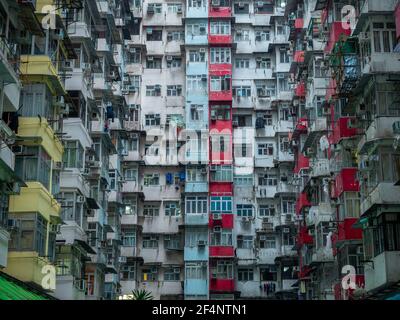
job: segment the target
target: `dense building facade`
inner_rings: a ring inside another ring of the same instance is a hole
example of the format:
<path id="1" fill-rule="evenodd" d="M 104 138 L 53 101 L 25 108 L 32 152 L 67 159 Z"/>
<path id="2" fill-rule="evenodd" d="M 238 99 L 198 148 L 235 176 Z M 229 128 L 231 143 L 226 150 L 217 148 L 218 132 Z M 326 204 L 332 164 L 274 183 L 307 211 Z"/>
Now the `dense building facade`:
<path id="1" fill-rule="evenodd" d="M 395 294 L 400 275 L 398 260 L 400 232 L 398 213 L 400 115 L 399 110 L 399 8 L 396 1 L 352 0 L 240 0 L 126 0 L 24 1 L 0 0 L 0 266 L 1 272 L 42 289 L 59 299 L 129 299 L 135 289 L 147 289 L 155 299 L 350 299 L 371 298 L 386 299 Z M 44 274 L 55 270 L 55 281 L 44 281 Z M 341 279 L 348 272 L 352 272 L 345 284 Z"/>

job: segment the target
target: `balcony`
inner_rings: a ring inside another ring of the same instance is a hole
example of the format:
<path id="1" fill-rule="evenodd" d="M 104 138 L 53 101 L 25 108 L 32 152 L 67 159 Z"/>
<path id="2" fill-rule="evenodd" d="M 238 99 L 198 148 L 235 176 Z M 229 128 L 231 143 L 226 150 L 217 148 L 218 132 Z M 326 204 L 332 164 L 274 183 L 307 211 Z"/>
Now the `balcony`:
<path id="1" fill-rule="evenodd" d="M 194 182 L 186 182 L 185 185 L 185 192 L 188 193 L 204 193 L 208 192 L 208 184 L 205 180 L 204 182 L 198 181 Z"/>
<path id="2" fill-rule="evenodd" d="M 353 229 L 353 225 L 358 221 L 358 218 L 346 218 L 346 219 L 338 224 L 338 231 L 337 242 L 352 240 L 361 240 L 362 238 L 362 229 L 354 228 Z"/>
<path id="3" fill-rule="evenodd" d="M 373 258 L 371 263 L 367 263 L 364 265 L 365 283 L 365 288 L 367 291 L 371 291 L 375 289 L 381 288 L 400 281 L 399 265 L 400 265 L 400 251 L 385 251 Z"/>
<path id="4" fill-rule="evenodd" d="M 296 191 L 296 187 L 291 183 L 293 182 L 289 182 L 279 181 L 277 187 L 276 192 L 279 193 L 295 193 Z"/>
<path id="5" fill-rule="evenodd" d="M 310 172 L 310 176 L 315 178 L 316 177 L 320 177 L 329 176 L 330 174 L 330 172 L 329 159 L 324 159 L 318 158 L 320 159 L 315 159 L 311 160 L 310 166 L 311 170 Z"/>
<path id="6" fill-rule="evenodd" d="M 333 132 L 333 143 L 335 144 L 339 143 L 342 139 L 347 138 L 354 137 L 357 133 L 358 132 L 357 128 L 351 128 L 350 123 L 356 118 L 350 117 L 342 117 L 338 119 L 337 119 L 334 125 Z"/>
<path id="7" fill-rule="evenodd" d="M 185 295 L 194 295 L 198 296 L 200 295 L 207 296 L 209 287 L 207 279 L 189 279 L 184 281 L 184 291 Z"/>
<path id="8" fill-rule="evenodd" d="M 210 281 L 210 288 L 209 286 L 210 291 L 233 292 L 234 290 L 235 292 L 235 280 L 233 279 L 223 279 L 211 278 Z"/>
<path id="9" fill-rule="evenodd" d="M 304 156 L 302 152 L 299 150 L 296 157 L 296 164 L 294 169 L 294 173 L 298 174 L 301 170 L 306 169 L 308 169 L 310 166 L 310 161 L 308 157 Z"/>
<path id="10" fill-rule="evenodd" d="M 221 258 L 223 257 L 228 258 L 233 257 L 235 256 L 234 251 L 234 247 L 232 246 L 209 246 L 209 257 L 212 258 Z"/>
<path id="11" fill-rule="evenodd" d="M 257 186 L 256 189 L 256 197 L 259 198 L 274 198 L 277 192 L 277 186 Z"/>
<path id="12" fill-rule="evenodd" d="M 5 82 L 12 83 L 18 83 L 17 71 L 18 69 L 17 58 L 15 50 L 13 48 L 13 44 L 9 43 L 7 39 L 3 35 L 0 39 L 0 73 L 1 77 Z"/>
<path id="13" fill-rule="evenodd" d="M 134 258 L 140 257 L 141 255 L 140 249 L 136 247 L 132 246 L 121 246 L 121 257 Z"/>
<path id="14" fill-rule="evenodd" d="M 313 237 L 310 235 L 309 234 L 307 230 L 307 227 L 303 226 L 305 227 L 301 227 L 299 232 L 297 235 L 296 245 L 300 248 L 304 245 L 312 245 L 313 243 Z"/>
<path id="15" fill-rule="evenodd" d="M 360 209 L 362 214 L 366 214 L 369 210 L 378 205 L 385 205 L 389 203 L 392 205 L 400 205 L 400 200 L 399 196 L 400 192 L 400 186 L 394 186 L 392 182 L 381 182 L 365 197 L 361 203 Z"/>
<path id="16" fill-rule="evenodd" d="M 328 222 L 335 217 L 333 216 L 334 211 L 330 204 L 331 203 L 326 203 L 322 202 L 315 206 L 311 206 L 308 213 L 306 218 L 306 222 L 308 227 L 313 226 L 315 226 L 322 222 Z"/>
<path id="17" fill-rule="evenodd" d="M 18 131 L 18 136 L 27 139 L 21 144 L 28 145 L 41 145 L 55 162 L 61 162 L 63 153 L 63 147 L 61 142 L 55 134 L 53 130 L 48 123 L 46 119 L 35 117 L 18 117 L 19 124 Z"/>
<path id="18" fill-rule="evenodd" d="M 390 143 L 394 137 L 393 125 L 400 121 L 400 117 L 376 117 L 371 123 L 366 131 L 364 136 L 361 139 L 358 145 L 358 149 L 360 153 L 366 153 L 370 147 L 376 144 L 380 144 L 384 142 L 384 140 L 389 140 Z"/>
<path id="19" fill-rule="evenodd" d="M 207 245 L 196 245 L 198 246 L 190 247 L 184 247 L 184 261 L 208 261 L 209 257 L 209 251 Z M 186 231 L 189 232 L 191 231 Z"/>
<path id="20" fill-rule="evenodd" d="M 55 66 L 53 62 L 49 56 L 45 55 L 20 55 L 20 77 L 23 82 L 31 83 L 33 82 L 46 83 L 54 95 L 65 95 L 66 93 L 62 82 L 59 76 Z"/>
<path id="21" fill-rule="evenodd" d="M 294 53 L 293 60 L 294 62 L 299 64 L 304 62 L 305 55 L 305 51 L 301 50 L 296 50 Z"/>
<path id="22" fill-rule="evenodd" d="M 332 249 L 323 247 L 317 250 L 312 254 L 311 263 L 313 264 L 317 264 L 331 262 L 333 263 L 334 260 L 333 255 Z"/>
<path id="23" fill-rule="evenodd" d="M 143 188 L 142 187 L 137 181 L 124 181 L 123 185 L 122 186 L 122 192 L 125 193 L 136 193 L 141 192 Z"/>
<path id="24" fill-rule="evenodd" d="M 209 45 L 228 45 L 232 44 L 232 36 L 230 35 L 218 35 L 208 34 L 208 41 Z"/>
<path id="25" fill-rule="evenodd" d="M 39 256 L 37 252 L 31 251 L 23 251 L 19 252 L 8 252 L 8 265 L 3 271 L 8 274 L 16 278 L 21 281 L 35 284 L 40 287 L 42 287 L 43 273 L 42 273 L 44 266 L 49 266 L 50 262 L 45 258 Z"/>
<path id="26" fill-rule="evenodd" d="M 185 224 L 188 225 L 208 225 L 209 223 L 209 217 L 207 213 L 202 213 L 204 214 L 185 214 Z"/>
<path id="27" fill-rule="evenodd" d="M 70 168 L 66 170 L 61 172 L 60 179 L 60 188 L 76 189 L 80 191 L 84 196 L 89 197 L 90 193 L 90 190 L 86 180 L 84 178 L 80 170 L 76 168 Z"/>
<path id="28" fill-rule="evenodd" d="M 359 185 L 359 181 L 355 180 L 357 179 L 357 173 L 358 169 L 356 168 L 343 168 L 340 172 L 335 178 L 335 192 L 334 196 L 337 198 L 338 197 L 344 192 L 358 192 L 360 188 Z"/>

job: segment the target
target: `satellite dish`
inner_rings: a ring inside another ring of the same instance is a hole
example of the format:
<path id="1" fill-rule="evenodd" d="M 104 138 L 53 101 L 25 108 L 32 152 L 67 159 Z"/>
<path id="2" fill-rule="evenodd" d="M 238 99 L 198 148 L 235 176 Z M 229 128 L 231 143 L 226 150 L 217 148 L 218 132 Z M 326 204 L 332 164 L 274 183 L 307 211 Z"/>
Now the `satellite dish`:
<path id="1" fill-rule="evenodd" d="M 325 135 L 320 138 L 320 147 L 321 151 L 327 150 L 328 149 L 330 144 L 329 145 L 329 141 L 326 135 Z"/>

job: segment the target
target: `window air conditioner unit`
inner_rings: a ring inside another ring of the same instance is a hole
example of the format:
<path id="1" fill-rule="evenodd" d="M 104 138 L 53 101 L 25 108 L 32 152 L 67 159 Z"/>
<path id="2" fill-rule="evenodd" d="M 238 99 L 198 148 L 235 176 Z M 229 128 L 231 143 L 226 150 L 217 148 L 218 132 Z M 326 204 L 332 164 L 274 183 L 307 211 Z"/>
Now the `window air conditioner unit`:
<path id="1" fill-rule="evenodd" d="M 206 51 L 206 49 L 204 48 L 200 48 L 199 51 L 201 53 L 205 53 Z"/>
<path id="2" fill-rule="evenodd" d="M 220 0 L 212 0 L 212 6 L 219 6 L 220 4 Z"/>
<path id="3" fill-rule="evenodd" d="M 166 58 L 167 61 L 172 61 L 173 60 L 173 56 L 172 55 L 168 55 Z"/>
<path id="4" fill-rule="evenodd" d="M 264 6 L 264 2 L 260 1 L 259 2 L 258 0 L 257 5 L 258 8 L 262 8 Z"/>
<path id="5" fill-rule="evenodd" d="M 206 241 L 204 240 L 198 240 L 197 242 L 197 246 L 200 246 L 201 247 L 206 245 Z"/>
<path id="6" fill-rule="evenodd" d="M 239 123 L 239 121 L 237 120 L 233 120 L 232 123 L 233 128 L 234 127 L 238 127 Z"/>
<path id="7" fill-rule="evenodd" d="M 182 14 L 182 7 L 178 7 L 177 10 L 177 14 Z"/>
<path id="8" fill-rule="evenodd" d="M 259 237 L 260 241 L 264 241 L 267 240 L 267 236 L 265 235 L 260 235 L 260 239 Z"/>
<path id="9" fill-rule="evenodd" d="M 213 231 L 216 232 L 221 232 L 222 228 L 219 226 L 214 226 Z"/>
<path id="10" fill-rule="evenodd" d="M 154 12 L 154 4 L 149 4 L 147 8 L 147 13 L 150 14 L 154 14 L 155 10 Z"/>
<path id="11" fill-rule="evenodd" d="M 222 219 L 222 215 L 219 213 L 213 213 L 212 218 L 213 216 L 213 220 L 221 220 Z"/>
<path id="12" fill-rule="evenodd" d="M 217 171 L 217 169 L 216 165 L 211 165 L 210 167 L 210 171 Z"/>
<path id="13" fill-rule="evenodd" d="M 207 173 L 207 169 L 206 168 L 202 168 L 201 170 L 201 174 L 204 175 L 208 174 Z"/>
<path id="14" fill-rule="evenodd" d="M 80 195 L 78 195 L 76 199 L 77 203 L 83 203 L 85 201 L 85 197 Z"/>
<path id="15" fill-rule="evenodd" d="M 126 263 L 127 259 L 128 258 L 124 256 L 120 256 L 118 259 L 118 262 L 121 263 Z"/>
<path id="16" fill-rule="evenodd" d="M 176 267 L 177 268 L 173 268 L 173 272 L 179 274 L 180 274 L 180 268 Z"/>
<path id="17" fill-rule="evenodd" d="M 130 47 L 129 50 L 130 53 L 136 53 L 136 48 L 134 47 Z"/>
<path id="18" fill-rule="evenodd" d="M 289 233 L 290 232 L 290 228 L 283 228 L 283 233 Z"/>
<path id="19" fill-rule="evenodd" d="M 154 59 L 154 57 L 152 56 L 148 56 L 147 59 L 147 61 L 153 61 Z"/>
<path id="20" fill-rule="evenodd" d="M 244 2 L 239 2 L 238 5 L 239 8 L 244 8 L 245 6 Z"/>

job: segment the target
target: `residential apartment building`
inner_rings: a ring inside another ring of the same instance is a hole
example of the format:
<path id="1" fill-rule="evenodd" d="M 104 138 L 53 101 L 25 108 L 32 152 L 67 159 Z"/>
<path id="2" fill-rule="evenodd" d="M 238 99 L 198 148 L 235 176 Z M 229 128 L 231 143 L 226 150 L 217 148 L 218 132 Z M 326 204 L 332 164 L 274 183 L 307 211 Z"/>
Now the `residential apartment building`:
<path id="1" fill-rule="evenodd" d="M 398 151 L 397 147 L 398 123 L 398 60 L 395 12 L 397 1 L 301 1 L 288 1 L 286 16 L 291 27 L 293 56 L 292 71 L 296 87 L 293 108 L 296 115 L 291 138 L 296 160 L 295 171 L 298 189 L 296 212 L 299 218 L 297 246 L 299 254 L 299 297 L 305 299 L 390 299 L 398 293 L 395 285 L 399 280 L 400 274 L 397 265 L 398 218 L 396 212 L 398 204 Z M 342 279 L 347 273 L 351 273 L 343 283 Z"/>
<path id="2" fill-rule="evenodd" d="M 400 276 L 398 268 L 399 234 L 398 203 L 400 118 L 399 113 L 399 7 L 397 1 L 353 0 L 174 0 L 128 0 L 22 1 L 0 0 L 0 252 L 0 270 L 59 299 L 95 300 L 129 299 L 135 289 L 147 289 L 155 299 L 321 299 L 387 299 L 395 296 Z M 56 269 L 54 281 L 44 281 L 44 274 Z"/>

